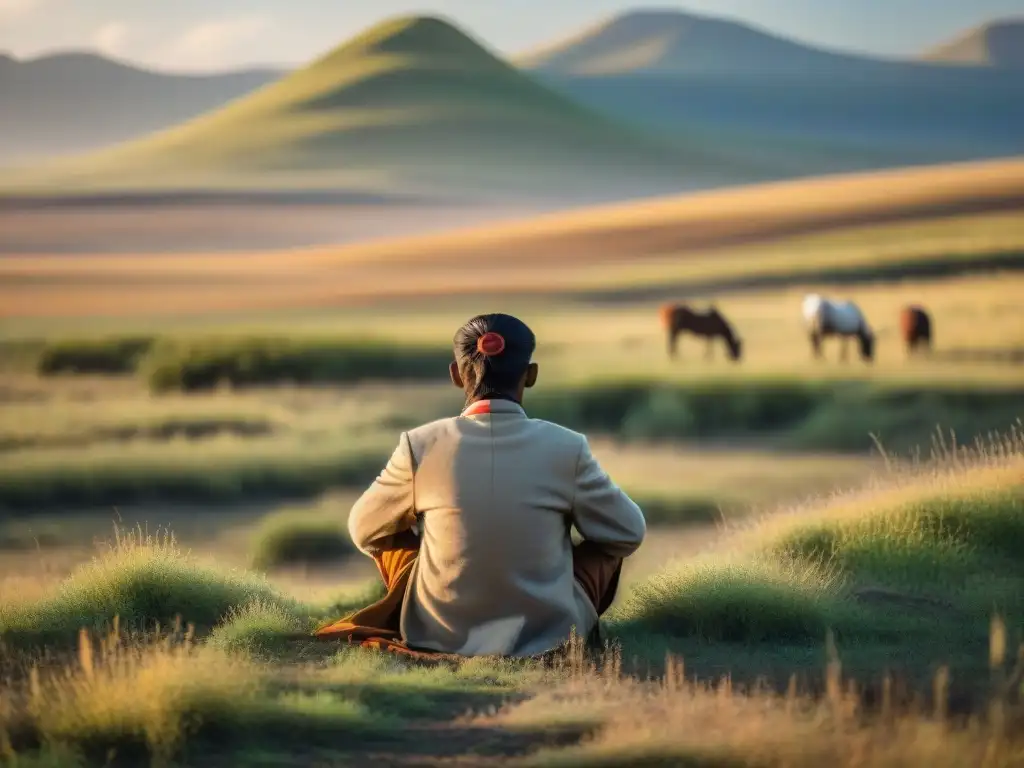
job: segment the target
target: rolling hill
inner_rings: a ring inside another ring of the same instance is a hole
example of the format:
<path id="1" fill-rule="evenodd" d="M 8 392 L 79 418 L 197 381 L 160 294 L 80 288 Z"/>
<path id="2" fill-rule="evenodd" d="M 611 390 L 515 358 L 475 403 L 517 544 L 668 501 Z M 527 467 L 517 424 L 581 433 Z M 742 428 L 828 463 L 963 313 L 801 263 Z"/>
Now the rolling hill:
<path id="1" fill-rule="evenodd" d="M 218 74 L 188 75 L 150 71 L 86 52 L 68 52 L 21 60 L 0 53 L 0 164 L 13 163 L 70 152 L 80 152 L 125 141 L 181 122 L 218 107 L 277 79 L 283 72 L 271 69 L 252 69 Z"/>
<path id="2" fill-rule="evenodd" d="M 1019 234 L 1010 238 L 979 215 L 1004 213 L 1009 221 L 1024 208 L 1024 159 L 910 169 L 790 181 L 597 206 L 414 236 L 395 236 L 338 246 L 249 251 L 241 260 L 236 254 L 198 251 L 193 259 L 155 249 L 121 254 L 87 253 L 11 256 L 0 259 L 0 303 L 8 317 L 153 315 L 323 307 L 332 308 L 391 300 L 408 311 L 410 302 L 430 302 L 433 310 L 451 300 L 480 301 L 482 296 L 558 294 L 584 296 L 591 302 L 613 294 L 627 295 L 637 278 L 656 294 L 686 295 L 770 283 L 773 259 L 792 265 L 794 256 L 809 270 L 823 273 L 884 263 L 905 275 L 930 262 L 968 261 L 985 270 L 984 257 L 1001 254 L 1020 263 Z M 894 257 L 887 236 L 870 235 L 871 228 L 885 224 L 906 225 L 917 256 Z M 845 261 L 837 260 L 837 251 L 808 245 L 770 249 L 787 238 L 833 233 L 845 244 Z M 937 241 L 915 229 L 929 221 L 952 228 L 953 235 Z M 960 223 L 978 219 L 958 235 Z"/>
<path id="3" fill-rule="evenodd" d="M 408 17 L 378 25 L 306 67 L 242 99 L 182 125 L 114 148 L 2 179 L 8 191 L 141 191 L 214 189 L 277 190 L 341 189 L 440 195 L 522 194 L 579 195 L 596 199 L 690 188 L 743 177 L 743 172 L 719 161 L 671 150 L 551 90 L 496 57 L 446 21 L 431 17 Z"/>
<path id="4" fill-rule="evenodd" d="M 694 151 L 726 158 L 735 165 L 754 167 L 775 178 L 974 160 L 1024 153 L 1024 82 L 1015 72 L 937 63 L 875 59 L 812 48 L 743 24 L 675 11 L 637 11 L 619 15 L 563 42 L 518 58 L 518 63 L 570 97 L 613 118 Z"/>
<path id="5" fill-rule="evenodd" d="M 952 40 L 937 46 L 924 54 L 923 59 L 927 61 L 1019 70 L 1024 69 L 1024 18 L 995 21 L 964 33 Z"/>
<path id="6" fill-rule="evenodd" d="M 575 36 L 523 54 L 515 59 L 516 64 L 527 69 L 562 75 L 663 74 L 735 74 L 776 76 L 782 74 L 833 76 L 837 74 L 875 72 L 886 67 L 889 63 L 871 58 L 831 52 L 793 41 L 743 23 L 673 10 L 637 10 L 620 14 L 586 29 Z"/>

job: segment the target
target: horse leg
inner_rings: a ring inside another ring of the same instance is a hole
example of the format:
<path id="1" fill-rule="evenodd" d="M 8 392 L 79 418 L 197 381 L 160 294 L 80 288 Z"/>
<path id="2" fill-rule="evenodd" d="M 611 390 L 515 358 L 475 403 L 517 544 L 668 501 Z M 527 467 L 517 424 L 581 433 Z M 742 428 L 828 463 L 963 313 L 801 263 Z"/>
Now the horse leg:
<path id="1" fill-rule="evenodd" d="M 670 330 L 668 334 L 668 354 L 670 359 L 675 359 L 677 352 L 677 335 L 674 330 Z"/>
<path id="2" fill-rule="evenodd" d="M 706 338 L 706 342 L 705 359 L 710 361 L 713 357 L 713 348 L 714 338 L 710 336 Z"/>
<path id="3" fill-rule="evenodd" d="M 841 347 L 840 360 L 844 362 L 848 362 L 848 351 L 849 337 L 843 335 L 841 342 Z"/>
<path id="4" fill-rule="evenodd" d="M 816 331 L 810 335 L 810 337 L 812 348 L 812 357 L 816 359 L 822 359 L 821 336 Z"/>

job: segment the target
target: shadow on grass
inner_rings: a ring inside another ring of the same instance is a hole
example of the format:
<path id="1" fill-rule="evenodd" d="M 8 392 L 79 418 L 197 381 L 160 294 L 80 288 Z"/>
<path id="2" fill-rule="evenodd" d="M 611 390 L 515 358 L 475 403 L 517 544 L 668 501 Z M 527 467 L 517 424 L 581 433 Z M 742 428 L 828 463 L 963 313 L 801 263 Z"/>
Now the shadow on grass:
<path id="1" fill-rule="evenodd" d="M 952 363 L 985 364 L 1000 364 L 1012 366 L 1024 366 L 1024 347 L 1009 347 L 989 349 L 956 347 L 947 349 L 935 349 L 930 355 L 934 359 Z"/>

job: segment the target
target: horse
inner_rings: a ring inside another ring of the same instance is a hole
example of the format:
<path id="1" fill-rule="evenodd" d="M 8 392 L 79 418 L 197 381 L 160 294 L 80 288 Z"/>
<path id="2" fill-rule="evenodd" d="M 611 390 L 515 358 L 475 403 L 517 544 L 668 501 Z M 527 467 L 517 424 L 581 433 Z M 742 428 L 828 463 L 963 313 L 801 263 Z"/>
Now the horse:
<path id="1" fill-rule="evenodd" d="M 803 303 L 803 317 L 809 331 L 814 357 L 819 358 L 823 357 L 821 345 L 824 338 L 838 336 L 842 338 L 840 360 L 847 361 L 847 345 L 849 337 L 857 337 L 860 344 L 861 357 L 866 362 L 872 362 L 874 355 L 875 335 L 858 306 L 850 301 L 837 302 L 815 294 L 805 296 Z"/>
<path id="2" fill-rule="evenodd" d="M 900 315 L 900 329 L 907 351 L 908 356 L 914 354 L 920 345 L 926 352 L 931 350 L 932 342 L 932 325 L 930 316 L 924 308 L 918 305 L 908 305 L 903 308 Z"/>
<path id="3" fill-rule="evenodd" d="M 711 359 L 713 351 L 714 338 L 722 338 L 731 360 L 738 361 L 742 354 L 742 342 L 735 333 L 733 329 L 716 307 L 712 306 L 705 312 L 698 312 L 686 305 L 678 304 L 663 305 L 660 311 L 661 322 L 668 336 L 668 353 L 670 358 L 676 358 L 677 338 L 680 333 L 687 332 L 707 339 L 705 358 Z"/>

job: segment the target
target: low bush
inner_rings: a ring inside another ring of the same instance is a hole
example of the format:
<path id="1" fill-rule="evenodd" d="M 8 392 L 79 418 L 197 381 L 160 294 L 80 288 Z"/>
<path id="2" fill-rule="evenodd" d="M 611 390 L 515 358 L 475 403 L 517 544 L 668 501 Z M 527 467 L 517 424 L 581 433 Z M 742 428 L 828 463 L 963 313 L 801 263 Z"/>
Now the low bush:
<path id="1" fill-rule="evenodd" d="M 373 379 L 404 380 L 444 379 L 451 356 L 451 350 L 406 346 L 379 341 L 319 338 L 267 337 L 226 337 L 175 341 L 160 345 L 144 362 L 141 372 L 153 392 L 210 390 L 222 384 L 238 387 L 279 384 L 345 383 Z"/>
<path id="2" fill-rule="evenodd" d="M 891 450 L 905 451 L 930 444 L 938 425 L 953 431 L 964 441 L 1000 430 L 1024 416 L 1024 389 L 942 389 L 922 386 L 912 387 L 855 382 L 816 382 L 767 380 L 704 381 L 690 385 L 674 385 L 658 382 L 606 383 L 580 387 L 552 389 L 532 395 L 526 405 L 531 414 L 584 432 L 609 434 L 626 441 L 727 438 L 759 436 L 769 438 L 781 449 L 800 450 L 868 451 L 875 445 L 874 434 Z"/>
<path id="3" fill-rule="evenodd" d="M 135 371 L 140 361 L 157 342 L 154 336 L 128 336 L 91 339 L 66 340 L 47 342 L 40 351 L 37 363 L 37 371 L 40 375 L 49 376 L 60 374 L 128 374 Z"/>

